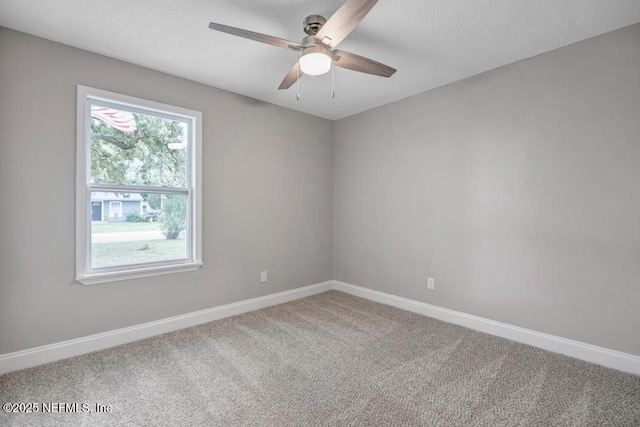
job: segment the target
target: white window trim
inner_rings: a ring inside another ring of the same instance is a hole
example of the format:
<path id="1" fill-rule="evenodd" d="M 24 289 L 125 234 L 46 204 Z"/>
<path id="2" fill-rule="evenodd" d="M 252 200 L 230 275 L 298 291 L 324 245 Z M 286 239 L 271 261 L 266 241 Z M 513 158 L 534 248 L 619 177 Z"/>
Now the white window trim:
<path id="1" fill-rule="evenodd" d="M 76 280 L 84 285 L 88 285 L 197 270 L 202 266 L 202 193 L 201 186 L 202 178 L 201 162 L 202 138 L 202 112 L 195 111 L 84 86 L 77 85 L 77 149 L 76 184 Z M 88 144 L 91 121 L 88 111 L 89 107 L 88 97 L 95 99 L 121 104 L 133 108 L 138 107 L 194 120 L 190 137 L 191 144 L 188 148 L 189 163 L 196 171 L 188 171 L 192 181 L 188 190 L 190 194 L 189 218 L 192 229 L 190 236 L 190 246 L 191 260 L 172 261 L 107 268 L 96 270 L 90 269 L 91 191 L 89 186 L 90 168 L 90 150 Z"/>
<path id="2" fill-rule="evenodd" d="M 109 218 L 121 218 L 122 216 L 122 202 L 120 201 L 110 201 L 109 204 Z M 114 209 L 115 205 L 119 205 L 119 209 Z M 118 213 L 116 214 L 118 215 L 114 215 L 114 212 Z"/>

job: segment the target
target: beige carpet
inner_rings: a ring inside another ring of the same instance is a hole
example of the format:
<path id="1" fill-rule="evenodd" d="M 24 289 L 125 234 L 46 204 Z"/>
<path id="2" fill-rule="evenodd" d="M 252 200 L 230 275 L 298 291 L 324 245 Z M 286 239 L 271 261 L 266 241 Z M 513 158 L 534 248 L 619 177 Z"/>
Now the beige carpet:
<path id="1" fill-rule="evenodd" d="M 96 403 L 113 407 L 110 413 L 60 413 L 0 414 L 0 425 L 121 426 L 236 426 L 375 425 L 421 426 L 640 426 L 640 376 L 627 374 L 474 331 L 334 291 L 130 344 L 0 376 L 0 402 L 50 402 L 87 404 L 92 411 Z"/>

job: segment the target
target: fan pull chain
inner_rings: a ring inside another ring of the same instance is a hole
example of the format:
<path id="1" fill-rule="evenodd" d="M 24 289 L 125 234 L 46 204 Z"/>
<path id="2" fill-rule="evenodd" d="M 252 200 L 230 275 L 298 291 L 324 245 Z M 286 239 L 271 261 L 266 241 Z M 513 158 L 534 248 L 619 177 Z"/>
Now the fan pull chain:
<path id="1" fill-rule="evenodd" d="M 334 66 L 332 61 L 331 66 L 331 97 L 332 99 L 335 98 L 334 85 Z"/>
<path id="2" fill-rule="evenodd" d="M 299 61 L 301 56 L 301 52 L 299 49 L 298 54 L 298 63 L 296 68 L 297 70 L 296 90 L 296 98 L 298 102 L 300 99 L 299 87 L 300 75 L 300 68 Z"/>

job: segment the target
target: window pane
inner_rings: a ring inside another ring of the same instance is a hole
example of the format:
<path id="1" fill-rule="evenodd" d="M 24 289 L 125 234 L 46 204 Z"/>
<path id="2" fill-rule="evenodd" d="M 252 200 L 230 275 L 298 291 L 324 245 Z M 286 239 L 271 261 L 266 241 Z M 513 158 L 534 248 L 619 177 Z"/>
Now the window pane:
<path id="1" fill-rule="evenodd" d="M 142 114 L 91 104 L 91 183 L 122 184 L 179 187 L 187 187 L 187 166 L 188 122 L 163 118 L 149 114 Z"/>
<path id="2" fill-rule="evenodd" d="M 95 269 L 109 267 L 185 259 L 189 258 L 187 235 L 188 231 L 187 194 L 165 194 L 121 193 L 94 191 L 91 195 L 91 268 Z M 142 207 L 146 205 L 146 213 L 142 213 Z"/>

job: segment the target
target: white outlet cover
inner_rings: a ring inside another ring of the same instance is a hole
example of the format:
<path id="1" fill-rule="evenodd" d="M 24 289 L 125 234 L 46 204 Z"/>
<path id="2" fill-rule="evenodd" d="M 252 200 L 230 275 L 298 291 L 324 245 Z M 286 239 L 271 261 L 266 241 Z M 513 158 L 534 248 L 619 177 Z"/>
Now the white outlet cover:
<path id="1" fill-rule="evenodd" d="M 428 278 L 427 283 L 427 285 L 428 289 L 433 290 L 435 289 L 435 280 L 432 278 Z"/>

